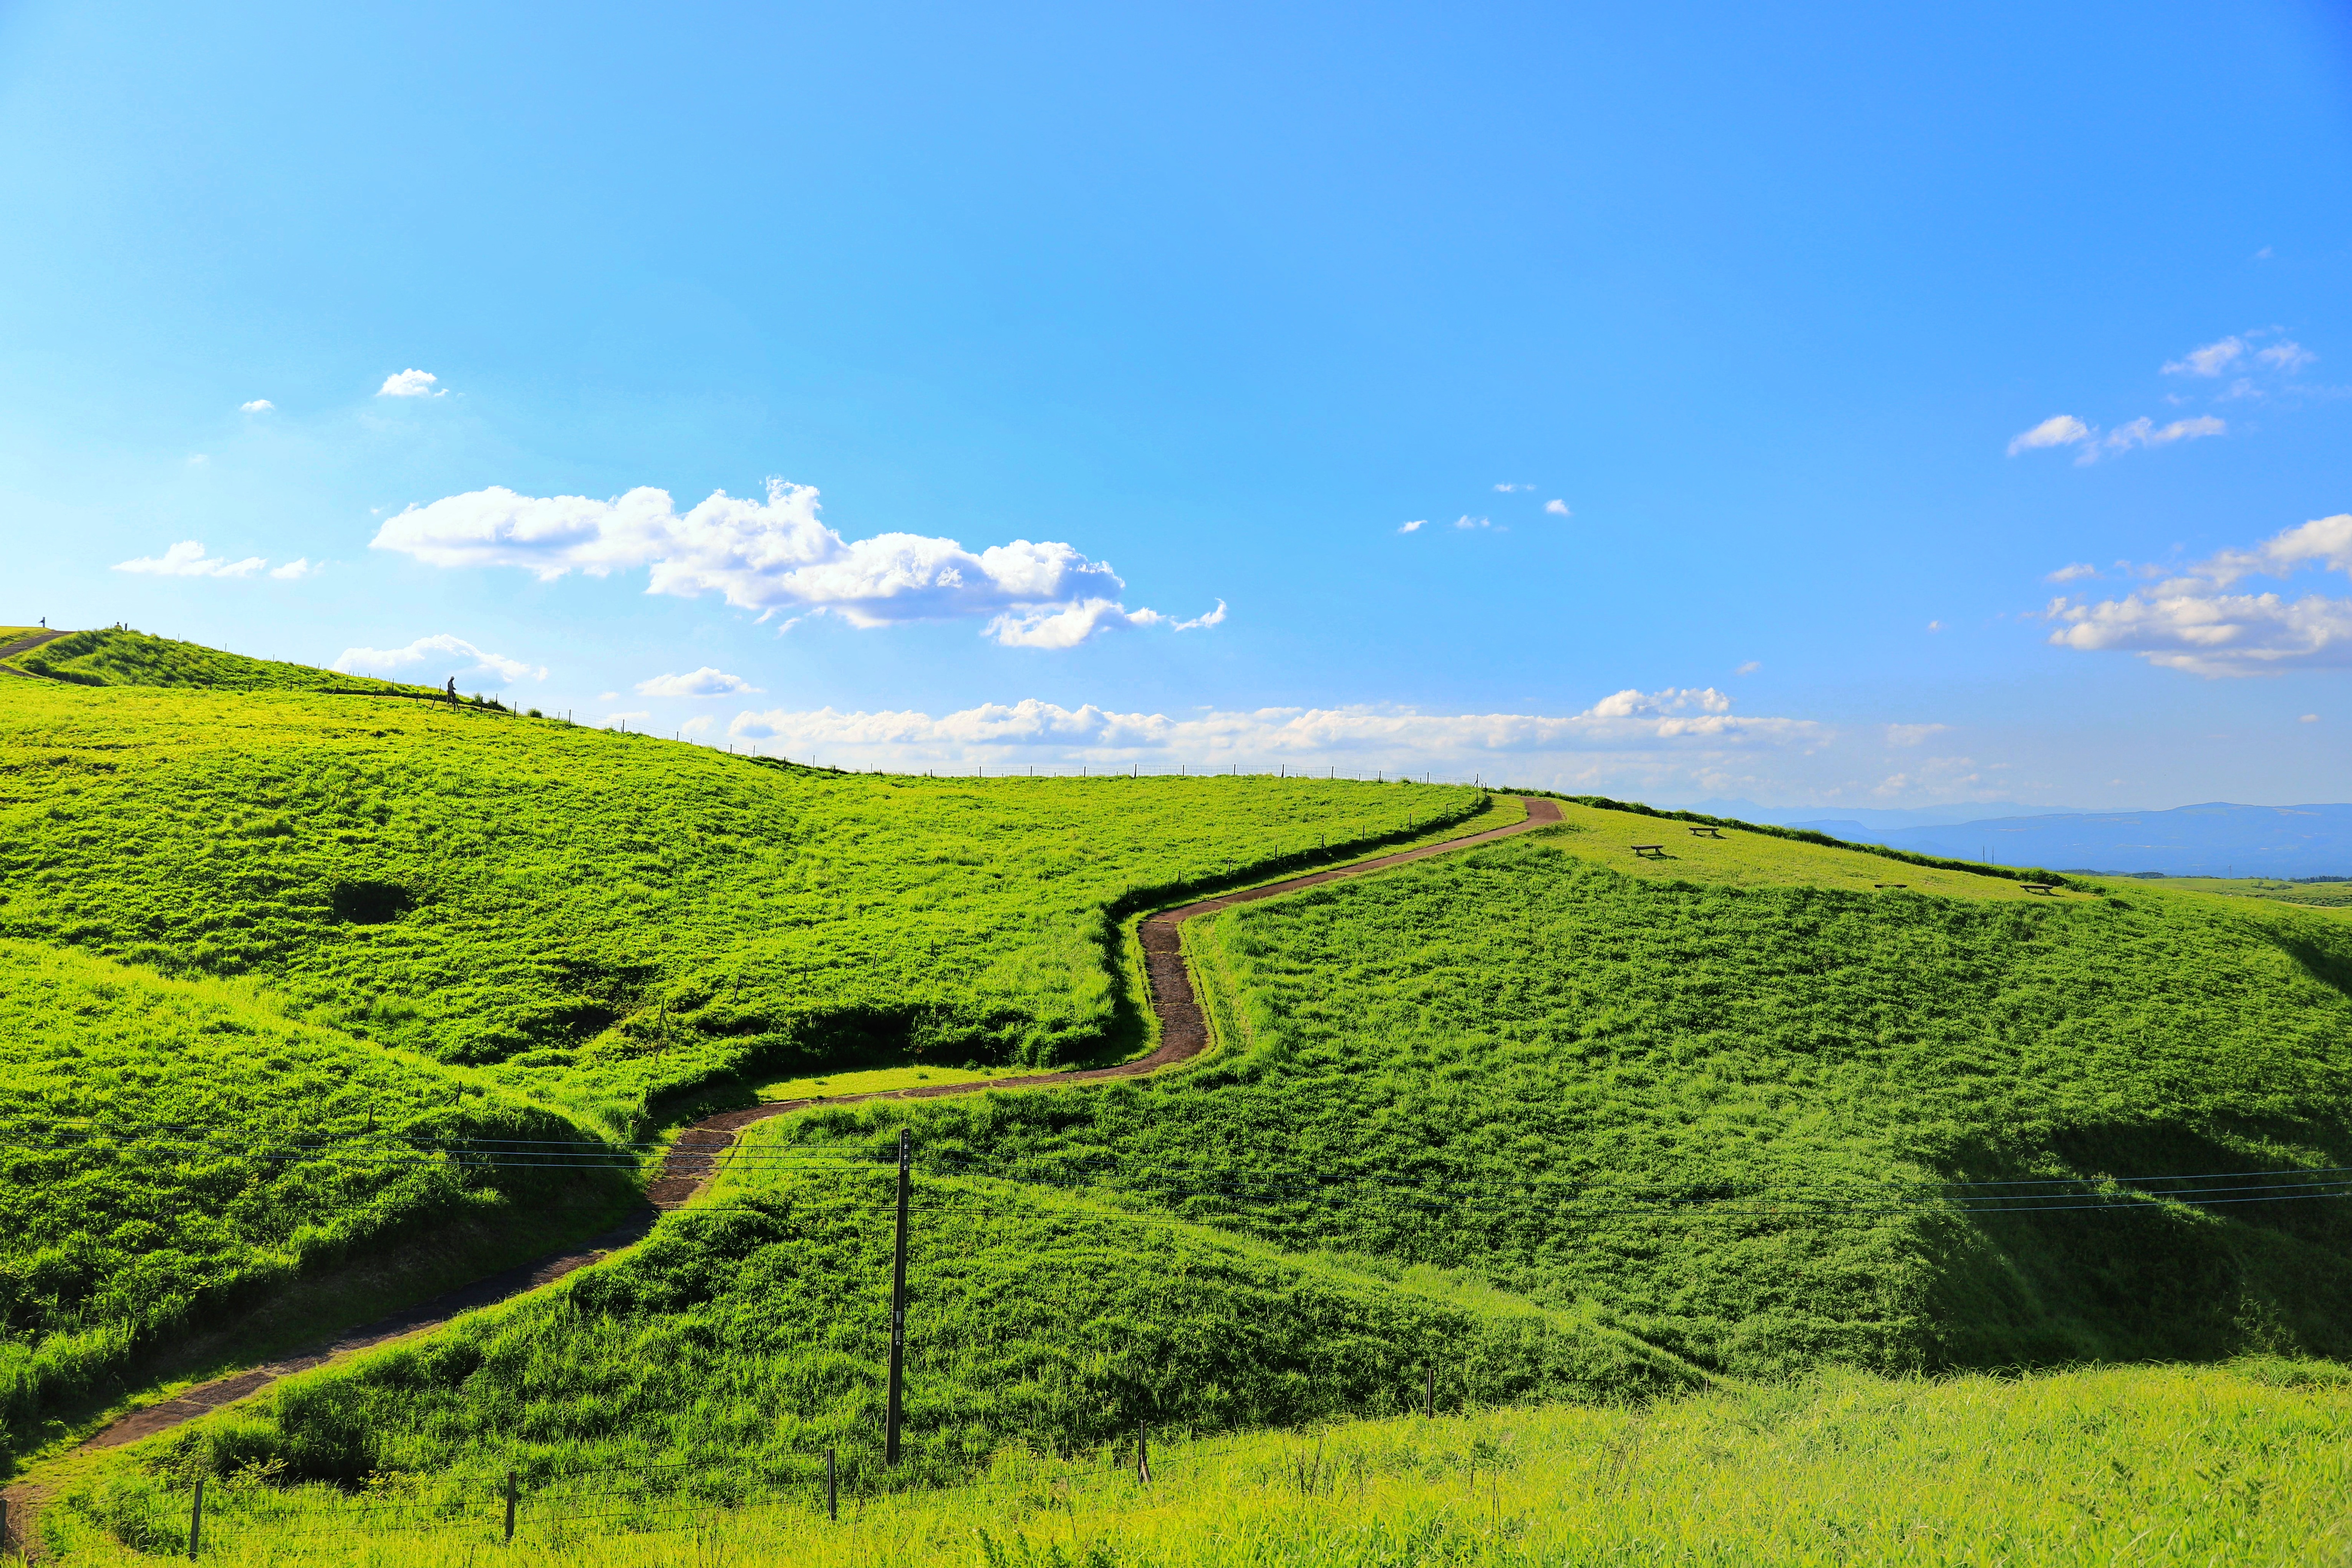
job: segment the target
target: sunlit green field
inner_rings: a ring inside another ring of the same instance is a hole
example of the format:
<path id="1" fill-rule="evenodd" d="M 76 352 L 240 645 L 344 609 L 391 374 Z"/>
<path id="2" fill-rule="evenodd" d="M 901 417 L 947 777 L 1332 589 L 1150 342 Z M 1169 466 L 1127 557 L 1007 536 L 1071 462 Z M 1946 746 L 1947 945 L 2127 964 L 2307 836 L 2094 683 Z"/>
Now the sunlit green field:
<path id="1" fill-rule="evenodd" d="M 2226 896 L 2256 898 L 2322 909 L 2352 910 L 2352 882 L 2308 882 L 2266 878 L 2169 877 L 2110 879 L 2119 889 L 2134 886 Z"/>
<path id="2" fill-rule="evenodd" d="M 1562 802 L 1563 829 L 1579 858 L 1624 874 L 1656 880 L 1685 880 L 1726 887 L 1805 886 L 1861 891 L 1901 891 L 1969 900 L 2070 901 L 2092 896 L 2080 889 L 2063 886 L 2053 893 L 2032 893 L 2014 875 L 1913 864 L 1862 849 L 1837 847 L 1745 827 L 1723 826 L 1704 832 L 1706 825 Z M 1634 845 L 1659 846 L 1647 853 L 1636 853 Z"/>
<path id="3" fill-rule="evenodd" d="M 1920 1382 L 1837 1373 L 1777 1387 L 1731 1388 L 1639 1406 L 1546 1406 L 1324 1426 L 1192 1443 L 1152 1438 L 1149 1485 L 1136 1479 L 1133 1436 L 1064 1457 L 1009 1447 L 967 1485 L 888 1495 L 859 1483 L 844 1491 L 838 1521 L 824 1517 L 820 1482 L 696 1502 L 662 1472 L 551 1478 L 522 1490 L 509 1547 L 499 1480 L 430 1500 L 394 1475 L 354 1492 L 261 1486 L 257 1472 L 215 1481 L 208 1490 L 204 1561 L 236 1565 L 344 1563 L 395 1568 L 491 1561 L 567 1568 L 793 1563 L 815 1568 L 1090 1564 L 1133 1568 L 1401 1568 L 1422 1564 L 2004 1564 L 2004 1568 L 2324 1564 L 2347 1563 L 2352 1468 L 2352 1392 L 2327 1364 L 2257 1361 L 2208 1368 L 2160 1366 Z M 103 1533 L 97 1519 L 151 1553 L 185 1551 L 189 1488 L 166 1474 L 53 1512 L 52 1542 L 78 1563 L 152 1561 Z"/>

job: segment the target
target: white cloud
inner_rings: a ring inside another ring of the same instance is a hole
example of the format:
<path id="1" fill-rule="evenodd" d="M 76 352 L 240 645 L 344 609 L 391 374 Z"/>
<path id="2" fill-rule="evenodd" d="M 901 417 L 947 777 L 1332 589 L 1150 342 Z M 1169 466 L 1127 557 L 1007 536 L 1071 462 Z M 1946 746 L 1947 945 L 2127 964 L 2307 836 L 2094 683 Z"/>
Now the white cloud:
<path id="1" fill-rule="evenodd" d="M 2314 723 L 2318 721 L 2320 716 L 2315 713 L 2300 715 L 2298 721 L 2305 723 Z"/>
<path id="2" fill-rule="evenodd" d="M 250 400 L 238 405 L 240 412 L 250 414 L 271 412 L 275 410 L 275 405 L 268 398 Z"/>
<path id="3" fill-rule="evenodd" d="M 952 539 L 894 532 L 851 542 L 820 521 L 817 489 L 772 479 L 765 501 L 715 494 L 680 515 L 666 491 L 644 486 L 608 501 L 576 496 L 532 499 L 498 486 L 410 508 L 383 522 L 372 544 L 441 566 L 514 566 L 551 581 L 576 570 L 596 577 L 642 566 L 648 570 L 648 592 L 688 597 L 717 592 L 731 605 L 769 615 L 786 610 L 835 614 L 861 629 L 924 619 L 989 616 L 984 634 L 1007 646 L 1066 647 L 1112 626 L 1160 624 L 1167 618 L 1147 609 L 1130 613 L 1112 595 L 1125 585 L 1108 563 L 1092 561 L 1066 543 L 1019 540 L 971 552 Z"/>
<path id="4" fill-rule="evenodd" d="M 248 577 L 265 569 L 268 563 L 264 558 L 257 556 L 233 562 L 207 556 L 205 546 L 197 541 L 175 542 L 160 557 L 142 557 L 116 563 L 112 570 L 139 574 L 189 577 L 236 578 Z"/>
<path id="5" fill-rule="evenodd" d="M 2267 346 L 2258 351 L 2254 358 L 2283 372 L 2291 373 L 2315 362 L 2318 356 L 2291 340 Z"/>
<path id="6" fill-rule="evenodd" d="M 2160 367 L 2163 374 L 2214 377 L 2240 359 L 2246 348 L 2242 339 L 2233 335 L 2190 351 L 2179 360 L 2166 363 Z"/>
<path id="7" fill-rule="evenodd" d="M 1927 626 L 1927 630 L 1930 633 L 1939 633 L 1944 627 L 1940 620 L 1931 620 Z"/>
<path id="8" fill-rule="evenodd" d="M 2095 577 L 2098 575 L 2097 569 L 2090 563 L 2077 563 L 2069 564 L 2046 574 L 2043 581 L 2054 584 L 2061 584 L 2086 577 Z"/>
<path id="9" fill-rule="evenodd" d="M 1454 526 L 1460 530 L 1487 529 L 1492 527 L 1490 519 L 1483 516 L 1474 518 L 1466 514 L 1458 518 Z"/>
<path id="10" fill-rule="evenodd" d="M 740 677 L 706 666 L 688 674 L 665 674 L 637 683 L 635 689 L 639 695 L 673 698 L 703 698 L 757 693 L 760 689 Z"/>
<path id="11" fill-rule="evenodd" d="M 436 389 L 437 377 L 432 374 L 411 368 L 387 376 L 375 395 L 395 397 L 436 397 L 446 395 L 446 389 Z"/>
<path id="12" fill-rule="evenodd" d="M 622 721 L 642 721 L 651 719 L 652 715 L 649 710 L 626 710 L 607 713 L 604 720 L 607 724 Z"/>
<path id="13" fill-rule="evenodd" d="M 2006 449 L 2011 457 L 2027 450 L 2078 446 L 2077 465 L 2095 463 L 2100 455 L 2118 453 L 2136 447 L 2152 447 L 2179 441 L 2225 434 L 2226 422 L 2209 415 L 2179 419 L 2160 427 L 2144 416 L 2101 436 L 2099 429 L 2070 415 L 2061 414 L 2013 437 Z"/>
<path id="14" fill-rule="evenodd" d="M 713 726 L 716 721 L 713 716 L 706 713 L 698 715 L 684 721 L 678 728 L 685 733 L 699 735 L 708 732 Z"/>
<path id="15" fill-rule="evenodd" d="M 401 648 L 389 649 L 357 647 L 347 648 L 330 667 L 341 673 L 376 674 L 428 663 L 438 676 L 465 678 L 493 675 L 508 684 L 527 677 L 542 680 L 548 677 L 548 669 L 490 653 L 462 638 L 446 633 L 421 637 Z"/>
<path id="16" fill-rule="evenodd" d="M 1402 524 L 1397 531 L 1400 534 L 1408 534 L 1418 531 L 1426 525 L 1426 520 L 1412 520 Z"/>
<path id="17" fill-rule="evenodd" d="M 728 731 L 738 739 L 777 742 L 786 752 L 878 751 L 901 760 L 1046 751 L 1073 757 L 1158 754 L 1210 762 L 1221 756 L 1335 763 L 1352 767 L 1443 765 L 1481 756 L 1538 757 L 1553 752 L 1622 752 L 1687 745 L 1704 748 L 1808 744 L 1827 736 L 1824 727 L 1804 720 L 1733 716 L 1728 698 L 1710 688 L 1620 691 L 1570 717 L 1503 714 L 1438 716 L 1399 708 L 1284 709 L 1220 711 L 1179 720 L 1160 713 L 1121 713 L 1088 705 L 1073 710 L 1033 700 L 1009 705 L 990 704 L 935 718 L 919 711 L 771 710 L 739 713 Z"/>
<path id="18" fill-rule="evenodd" d="M 1757 673 L 1763 668 L 1760 661 L 1749 660 L 1739 665 L 1735 671 L 1736 675 L 1744 676 Z"/>
<path id="19" fill-rule="evenodd" d="M 2284 531 L 2249 551 L 2225 551 L 2113 601 L 2075 603 L 2063 596 L 2052 601 L 2043 616 L 2061 624 L 2049 641 L 2082 651 L 2131 651 L 2156 665 L 2209 677 L 2256 675 L 2296 668 L 2352 666 L 2352 599 L 2313 594 L 2291 600 L 2276 593 L 2224 593 L 2248 575 L 2284 578 L 2306 566 L 2352 574 L 2352 513 L 2340 513 Z"/>
<path id="20" fill-rule="evenodd" d="M 2105 438 L 2104 447 L 2110 451 L 2126 450 L 2135 446 L 2156 447 L 2178 441 L 2222 435 L 2227 427 L 2223 420 L 2210 415 L 2172 421 L 2164 426 L 2156 426 L 2149 418 L 2143 416 L 2112 431 Z"/>
<path id="21" fill-rule="evenodd" d="M 1951 727 L 1939 723 L 1892 723 L 1885 727 L 1885 741 L 1889 745 L 1908 747 L 1917 745 L 1931 736 L 1947 731 Z"/>
<path id="22" fill-rule="evenodd" d="M 2052 417 L 2014 437 L 2008 446 L 2008 455 L 2014 456 L 2025 450 L 2052 447 L 2075 444 L 2091 438 L 2093 432 L 2090 426 L 2071 415 L 2060 415 Z"/>
<path id="23" fill-rule="evenodd" d="M 2284 577 L 2309 564 L 2352 574 L 2352 513 L 2339 513 L 2285 530 L 2251 551 L 2225 551 L 2185 571 L 2184 575 L 2204 579 L 2221 586 L 2229 586 L 2248 574 Z"/>
<path id="24" fill-rule="evenodd" d="M 1181 632 L 1213 627 L 1223 623 L 1228 614 L 1226 603 L 1221 598 L 1213 611 L 1189 620 L 1177 620 L 1149 609 L 1138 610 L 1128 616 L 1130 624 L 1141 626 L 1167 625 L 1172 631 Z"/>
<path id="25" fill-rule="evenodd" d="M 1546 502 L 1544 510 L 1547 513 L 1565 517 L 1571 516 L 1572 512 L 1563 500 L 1554 499 Z"/>
<path id="26" fill-rule="evenodd" d="M 315 563 L 305 558 L 297 559 L 270 570 L 268 574 L 271 578 L 283 581 L 297 581 L 318 574 L 323 568 L 323 563 Z"/>
<path id="27" fill-rule="evenodd" d="M 727 733 L 769 754 L 852 767 L 971 770 L 1139 766 L 1146 773 L 1230 768 L 1422 775 L 1603 794 L 1663 803 L 1726 797 L 1824 803 L 1911 796 L 1927 802 L 1986 797 L 2015 787 L 1960 759 L 1926 757 L 1906 769 L 1907 784 L 1885 792 L 1887 725 L 1835 726 L 1799 718 L 1740 715 L 1719 689 L 1621 690 L 1574 712 L 1435 714 L 1389 705 L 1138 713 L 1034 700 L 983 705 L 938 716 L 917 710 L 775 710 L 738 713 Z"/>
<path id="28" fill-rule="evenodd" d="M 1501 493 L 1510 493 L 1533 490 L 1535 487 L 1531 484 L 1497 483 L 1492 487 L 1495 491 Z"/>

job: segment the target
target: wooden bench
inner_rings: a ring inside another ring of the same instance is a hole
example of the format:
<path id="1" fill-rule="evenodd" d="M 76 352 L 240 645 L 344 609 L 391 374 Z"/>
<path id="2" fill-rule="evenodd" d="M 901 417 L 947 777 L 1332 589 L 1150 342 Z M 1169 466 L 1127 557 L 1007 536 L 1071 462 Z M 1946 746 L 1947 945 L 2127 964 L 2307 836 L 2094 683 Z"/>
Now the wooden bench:
<path id="1" fill-rule="evenodd" d="M 2043 896 L 2054 896 L 2058 885 L 2029 882 L 2021 884 L 2026 892 Z"/>
<path id="2" fill-rule="evenodd" d="M 1692 835 L 1720 839 L 1723 836 L 1719 828 L 1713 826 L 1702 825 L 1690 826 L 1689 831 Z"/>
<path id="3" fill-rule="evenodd" d="M 1665 857 L 1665 845 L 1661 843 L 1635 844 L 1630 847 L 1637 857 L 1647 858 L 1661 858 Z"/>
<path id="4" fill-rule="evenodd" d="M 1907 889 L 1907 884 L 1876 883 L 1873 885 L 1874 889 Z"/>

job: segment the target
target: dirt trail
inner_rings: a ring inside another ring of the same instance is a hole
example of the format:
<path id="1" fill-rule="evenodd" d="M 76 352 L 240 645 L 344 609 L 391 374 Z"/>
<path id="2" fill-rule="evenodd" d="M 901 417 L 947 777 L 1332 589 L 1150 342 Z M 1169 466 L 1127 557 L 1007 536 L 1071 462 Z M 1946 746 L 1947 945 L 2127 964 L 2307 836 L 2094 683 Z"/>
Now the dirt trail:
<path id="1" fill-rule="evenodd" d="M 247 1395 L 282 1378 L 400 1337 L 436 1328 L 461 1314 L 540 1288 L 645 1238 L 662 1212 L 684 1206 L 710 1180 L 739 1131 L 753 1122 L 820 1106 L 837 1107 L 885 1100 L 918 1100 L 1146 1076 L 1199 1055 L 1208 1046 L 1208 1028 L 1182 957 L 1179 928 L 1189 920 L 1232 907 L 1507 838 L 1561 820 L 1559 806 L 1549 799 L 1521 797 L 1528 815 L 1523 822 L 1230 893 L 1153 914 L 1140 927 L 1151 1007 L 1160 1026 L 1161 1044 L 1147 1056 L 1114 1066 L 842 1096 L 766 1102 L 708 1117 L 685 1129 L 666 1155 L 659 1176 L 647 1185 L 647 1205 L 583 1247 L 503 1271 L 348 1331 L 334 1341 L 198 1387 L 121 1418 L 84 1440 L 75 1451 L 121 1446 L 169 1429 Z M 46 1494 L 44 1489 L 26 1484 L 6 1492 L 11 1540 L 0 1539 L 0 1552 L 30 1541 L 30 1523 Z"/>
<path id="2" fill-rule="evenodd" d="M 0 661 L 31 650 L 58 637 L 68 635 L 66 629 L 42 631 L 15 639 L 0 647 Z M 30 679 L 39 679 L 29 672 L 0 663 L 0 674 Z"/>

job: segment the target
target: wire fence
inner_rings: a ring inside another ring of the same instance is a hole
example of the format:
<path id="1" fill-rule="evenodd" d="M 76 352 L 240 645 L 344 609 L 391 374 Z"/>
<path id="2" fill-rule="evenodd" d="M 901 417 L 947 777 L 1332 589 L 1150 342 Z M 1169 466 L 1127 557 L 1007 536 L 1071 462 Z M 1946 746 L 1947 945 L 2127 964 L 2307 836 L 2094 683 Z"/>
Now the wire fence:
<path id="1" fill-rule="evenodd" d="M 984 1477 L 1007 1495 L 1047 1506 L 1071 1506 L 1079 1496 L 1165 1490 L 1206 1479 L 1213 1468 L 1248 1449 L 1266 1455 L 1251 1479 L 1288 1488 L 1328 1489 L 1344 1472 L 1343 1461 L 1324 1456 L 1321 1431 L 1202 1434 L 1139 1423 L 1119 1440 L 1060 1454 L 1017 1444 L 991 1452 L 956 1453 L 953 1478 L 887 1470 L 876 1449 L 802 1451 L 751 1462 L 736 1457 L 590 1467 L 542 1467 L 453 1478 L 372 1477 L 354 1490 L 314 1485 L 298 1492 L 251 1468 L 230 1477 L 181 1478 L 107 1510 L 100 1523 L 128 1545 L 196 1561 L 252 1533 L 275 1549 L 323 1549 L 359 1540 L 426 1534 L 453 1545 L 558 1542 L 587 1527 L 646 1535 L 709 1525 L 750 1510 L 791 1510 L 808 1520 L 855 1521 L 876 1504 L 921 1500 L 927 1493 Z M 1420 1401 L 1436 1383 L 1415 1377 L 1400 1383 L 1395 1406 L 1382 1414 L 1452 1418 L 1477 1414 L 1471 1403 L 1449 1396 L 1445 1410 Z M 1274 1452 L 1286 1442 L 1299 1448 L 1296 1455 Z"/>

